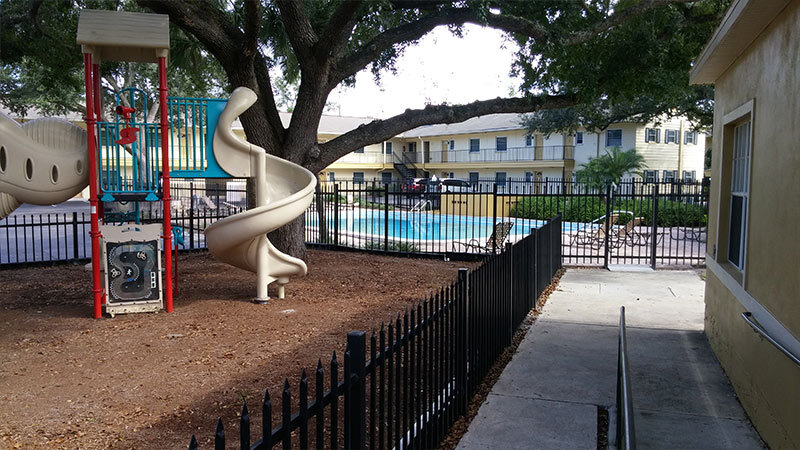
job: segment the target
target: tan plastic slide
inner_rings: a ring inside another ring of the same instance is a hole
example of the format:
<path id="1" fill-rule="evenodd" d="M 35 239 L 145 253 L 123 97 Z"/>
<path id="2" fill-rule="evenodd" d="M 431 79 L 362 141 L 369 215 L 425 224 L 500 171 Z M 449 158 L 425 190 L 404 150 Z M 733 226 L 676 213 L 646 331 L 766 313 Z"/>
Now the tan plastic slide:
<path id="1" fill-rule="evenodd" d="M 87 147 L 87 136 L 84 130 L 64 120 L 49 118 L 33 120 L 22 125 L 0 112 L 0 219 L 7 217 L 22 203 L 41 205 L 57 204 L 73 197 L 88 185 Z"/>
<path id="2" fill-rule="evenodd" d="M 302 214 L 311 203 L 317 180 L 311 172 L 300 166 L 283 159 L 267 154 L 264 149 L 241 139 L 232 132 L 232 122 L 258 100 L 256 94 L 248 88 L 240 87 L 234 91 L 219 119 L 215 133 L 213 145 L 215 157 L 222 169 L 235 177 L 256 177 L 256 187 L 257 207 L 220 220 L 207 227 L 205 231 L 207 245 L 213 256 L 221 261 L 257 274 L 258 280 L 256 301 L 260 302 L 268 300 L 267 288 L 270 283 L 277 282 L 279 286 L 279 297 L 283 297 L 283 288 L 291 276 L 301 276 L 307 273 L 306 263 L 300 260 L 277 250 L 268 239 L 266 234 L 284 225 Z"/>

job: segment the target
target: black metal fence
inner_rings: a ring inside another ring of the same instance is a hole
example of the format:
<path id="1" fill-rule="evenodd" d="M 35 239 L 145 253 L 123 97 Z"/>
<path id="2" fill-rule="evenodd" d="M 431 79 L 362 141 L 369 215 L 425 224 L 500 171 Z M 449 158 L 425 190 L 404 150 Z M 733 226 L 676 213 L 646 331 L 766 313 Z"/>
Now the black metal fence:
<path id="1" fill-rule="evenodd" d="M 455 420 L 466 412 L 468 403 L 497 358 L 511 343 L 513 335 L 561 266 L 560 218 L 556 217 L 513 245 L 508 245 L 497 254 L 490 256 L 474 271 L 461 269 L 457 280 L 415 305 L 367 336 L 361 331 L 348 333 L 342 378 L 335 352 L 325 367 L 319 362 L 311 379 L 303 369 L 298 390 L 293 390 L 286 378 L 281 394 L 280 410 L 275 409 L 271 395 L 266 391 L 261 407 L 261 439 L 254 439 L 249 411 L 245 403 L 242 408 L 238 438 L 241 449 L 268 449 L 280 444 L 285 449 L 298 448 L 364 449 L 435 448 L 444 437 Z M 214 434 L 215 449 L 225 448 L 227 438 L 221 419 Z M 197 449 L 198 442 L 193 435 L 188 448 Z"/>
<path id="2" fill-rule="evenodd" d="M 595 188 L 569 180 L 554 179 L 538 181 L 508 180 L 505 185 L 476 183 L 457 186 L 437 185 L 404 185 L 392 183 L 340 181 L 320 184 L 316 197 L 305 217 L 305 242 L 326 246 L 356 248 L 386 252 L 433 253 L 455 256 L 467 254 L 491 254 L 506 242 L 515 242 L 527 235 L 528 230 L 541 225 L 546 218 L 558 214 L 563 215 L 562 244 L 565 263 L 575 265 L 646 264 L 652 266 L 703 265 L 706 251 L 709 182 L 695 183 L 646 183 L 630 179 L 614 186 Z"/>
<path id="3" fill-rule="evenodd" d="M 562 251 L 565 264 L 607 266 L 615 264 L 646 264 L 655 267 L 704 264 L 709 183 L 644 183 L 640 181 L 625 181 L 614 187 L 594 188 L 568 180 L 550 179 L 535 181 L 508 179 L 504 185 L 480 182 L 458 186 L 422 186 L 393 183 L 340 181 L 320 183 L 315 198 L 304 217 L 305 241 L 309 244 L 334 248 L 352 248 L 383 252 L 426 253 L 458 257 L 480 257 L 497 252 L 504 244 L 522 239 L 530 229 L 542 225 L 547 217 L 562 214 Z M 51 214 L 15 214 L 0 222 L 0 264 L 4 266 L 54 261 L 85 260 L 90 254 L 88 205 L 86 212 Z M 247 197 L 244 180 L 185 182 L 173 187 L 173 224 L 183 229 L 182 250 L 205 248 L 204 230 L 211 222 L 246 209 Z M 157 202 L 139 204 L 138 214 L 145 223 L 161 219 L 161 204 Z M 138 206 L 131 204 L 105 211 L 109 221 L 131 220 Z"/>

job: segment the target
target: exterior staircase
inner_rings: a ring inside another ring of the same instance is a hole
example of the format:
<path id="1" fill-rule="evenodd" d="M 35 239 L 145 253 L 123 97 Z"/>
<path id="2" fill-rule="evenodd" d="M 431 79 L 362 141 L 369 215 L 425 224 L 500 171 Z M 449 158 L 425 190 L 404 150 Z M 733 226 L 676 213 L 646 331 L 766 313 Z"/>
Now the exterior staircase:
<path id="1" fill-rule="evenodd" d="M 419 177 L 419 171 L 413 162 L 412 162 L 404 155 L 394 153 L 393 164 L 394 168 L 400 175 L 402 180 L 408 180 Z"/>

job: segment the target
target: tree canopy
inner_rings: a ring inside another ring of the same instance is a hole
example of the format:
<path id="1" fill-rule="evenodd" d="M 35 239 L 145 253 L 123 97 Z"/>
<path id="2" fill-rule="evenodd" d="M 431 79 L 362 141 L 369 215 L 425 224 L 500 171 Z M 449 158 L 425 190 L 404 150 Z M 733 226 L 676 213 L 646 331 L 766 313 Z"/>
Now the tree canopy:
<path id="1" fill-rule="evenodd" d="M 700 111 L 709 105 L 688 82 L 689 66 L 721 18 L 729 0 L 554 0 L 543 1 L 489 0 L 326 0 L 1 0 L 3 52 L 0 56 L 0 102 L 15 109 L 34 106 L 54 111 L 79 110 L 82 92 L 80 50 L 74 41 L 78 8 L 145 10 L 169 15 L 172 26 L 171 85 L 186 94 L 247 86 L 256 92 L 260 101 L 240 117 L 248 138 L 269 152 L 305 166 L 315 174 L 355 148 L 383 141 L 420 125 L 461 122 L 472 117 L 494 113 L 525 113 L 560 109 L 562 114 L 590 117 L 598 111 L 614 111 L 648 103 L 650 113 L 695 107 Z M 466 23 L 499 29 L 521 46 L 510 72 L 523 80 L 518 95 L 457 105 L 442 104 L 407 110 L 395 116 L 373 121 L 320 144 L 316 134 L 329 94 L 340 85 L 353 84 L 357 73 L 368 70 L 378 77 L 394 69 L 401 52 L 438 26 L 446 26 L 458 34 Z M 291 122 L 286 128 L 280 120 L 275 86 L 299 81 Z M 104 86 L 113 92 L 115 82 L 130 79 L 131 69 L 121 64 L 103 65 Z M 303 242 L 298 224 L 294 239 Z"/>

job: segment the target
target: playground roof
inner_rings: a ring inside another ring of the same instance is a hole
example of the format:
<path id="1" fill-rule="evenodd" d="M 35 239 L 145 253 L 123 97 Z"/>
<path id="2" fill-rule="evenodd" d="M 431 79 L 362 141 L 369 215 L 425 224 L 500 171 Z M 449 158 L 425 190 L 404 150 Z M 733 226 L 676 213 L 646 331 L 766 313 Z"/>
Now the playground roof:
<path id="1" fill-rule="evenodd" d="M 141 62 L 157 62 L 159 57 L 167 57 L 169 50 L 169 16 L 160 14 L 138 13 L 117 11 L 84 9 L 80 14 L 76 42 L 81 45 L 84 52 L 91 52 L 96 62 L 102 60 Z"/>

